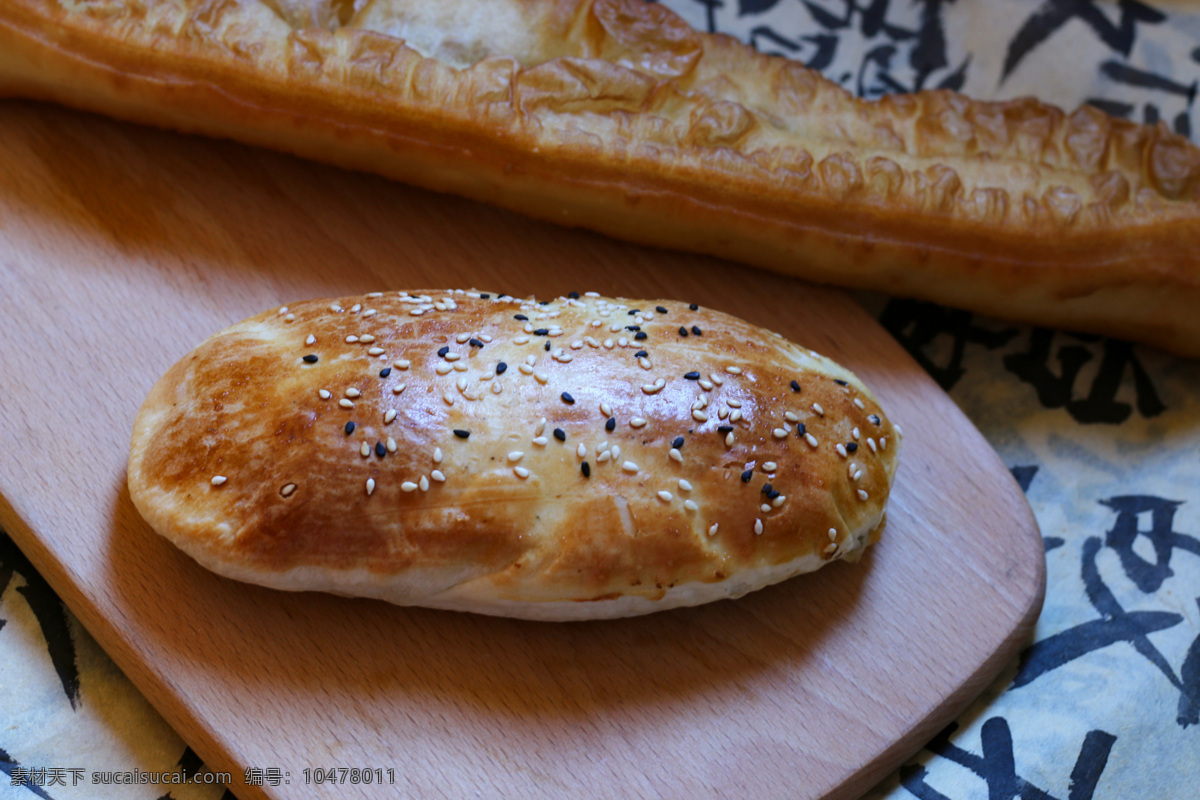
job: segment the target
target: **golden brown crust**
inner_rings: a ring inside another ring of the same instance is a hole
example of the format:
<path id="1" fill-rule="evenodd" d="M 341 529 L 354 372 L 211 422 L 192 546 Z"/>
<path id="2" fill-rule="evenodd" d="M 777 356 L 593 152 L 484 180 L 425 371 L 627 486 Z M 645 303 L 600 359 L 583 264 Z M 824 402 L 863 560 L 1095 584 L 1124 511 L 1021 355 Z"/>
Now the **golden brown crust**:
<path id="1" fill-rule="evenodd" d="M 10 92 L 63 101 L 129 118 L 248 141 L 497 203 L 543 217 L 649 243 L 709 252 L 824 281 L 916 296 L 1037 323 L 1085 329 L 1146 341 L 1183 354 L 1200 355 L 1200 331 L 1193 312 L 1200 295 L 1200 151 L 1164 127 L 1135 126 L 1085 106 L 1069 114 L 1031 99 L 985 104 L 943 90 L 862 102 L 799 64 L 759 54 L 727 37 L 695 33 L 665 8 L 635 0 L 505 0 L 464 4 L 385 0 L 329 3 L 292 0 L 14 0 L 0 7 L 0 81 Z"/>
<path id="2" fill-rule="evenodd" d="M 324 589 L 391 600 L 540 618 L 579 618 L 621 615 L 736 595 L 838 558 L 856 558 L 881 524 L 900 445 L 895 429 L 866 388 L 844 369 L 771 333 L 716 311 L 674 302 L 563 298 L 544 304 L 488 294 L 396 294 L 309 301 L 258 315 L 213 336 L 168 371 L 151 392 L 135 423 L 129 466 L 130 496 L 152 526 L 217 572 L 281 588 Z"/>

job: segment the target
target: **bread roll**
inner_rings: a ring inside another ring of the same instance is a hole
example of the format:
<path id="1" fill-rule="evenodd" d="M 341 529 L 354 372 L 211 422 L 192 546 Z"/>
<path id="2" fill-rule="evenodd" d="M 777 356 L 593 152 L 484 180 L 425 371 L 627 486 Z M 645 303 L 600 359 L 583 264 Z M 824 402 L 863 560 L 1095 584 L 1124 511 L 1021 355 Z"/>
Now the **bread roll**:
<path id="1" fill-rule="evenodd" d="M 1070 113 L 1036 101 L 980 102 L 943 90 L 862 102 L 798 63 L 763 55 L 725 36 L 697 33 L 662 6 L 627 0 L 7 0 L 0 4 L 0 92 L 58 101 L 134 120 L 250 142 L 507 206 L 536 216 L 645 243 L 715 254 L 814 280 L 917 297 L 1008 318 L 1141 340 L 1190 356 L 1200 352 L 1200 151 L 1162 125 L 1152 128 L 1116 120 L 1087 105 Z"/>
<path id="2" fill-rule="evenodd" d="M 720 312 L 679 302 L 568 297 L 545 303 L 461 289 L 453 292 L 391 293 L 304 302 L 257 315 L 209 338 L 158 380 L 135 421 L 128 470 L 130 495 L 146 521 L 203 565 L 225 576 L 281 589 L 318 590 L 410 604 L 546 621 L 627 616 L 737 596 L 841 558 L 855 560 L 880 531 L 900 447 L 899 432 L 854 374 L 780 336 Z"/>

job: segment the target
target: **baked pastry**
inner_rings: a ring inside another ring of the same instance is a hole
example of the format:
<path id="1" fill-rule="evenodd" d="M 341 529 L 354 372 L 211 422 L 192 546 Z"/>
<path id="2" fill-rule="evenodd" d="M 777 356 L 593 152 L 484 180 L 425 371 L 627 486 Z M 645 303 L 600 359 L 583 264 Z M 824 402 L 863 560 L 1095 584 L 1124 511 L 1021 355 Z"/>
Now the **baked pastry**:
<path id="1" fill-rule="evenodd" d="M 257 315 L 209 338 L 159 379 L 135 420 L 128 470 L 130 495 L 146 521 L 203 565 L 226 576 L 282 589 L 326 591 L 408 604 L 545 620 L 615 618 L 738 596 L 840 558 L 855 560 L 880 531 L 900 449 L 899 432 L 859 380 L 838 365 L 761 328 L 719 312 L 673 301 L 612 300 L 590 295 L 539 302 L 461 289 L 453 292 L 393 293 L 304 302 Z"/>
<path id="2" fill-rule="evenodd" d="M 0 5 L 0 92 L 62 102 L 124 118 L 250 142 L 495 203 L 537 216 L 645 243 L 714 254 L 814 280 L 917 297 L 1032 323 L 1085 330 L 1143 341 L 1190 356 L 1200 351 L 1200 150 L 1166 129 L 1118 121 L 1087 105 L 1069 113 L 1031 99 L 981 103 L 944 90 L 861 101 L 799 64 L 760 53 L 725 36 L 697 33 L 664 7 L 635 0 L 258 0 L 8 0 Z"/>

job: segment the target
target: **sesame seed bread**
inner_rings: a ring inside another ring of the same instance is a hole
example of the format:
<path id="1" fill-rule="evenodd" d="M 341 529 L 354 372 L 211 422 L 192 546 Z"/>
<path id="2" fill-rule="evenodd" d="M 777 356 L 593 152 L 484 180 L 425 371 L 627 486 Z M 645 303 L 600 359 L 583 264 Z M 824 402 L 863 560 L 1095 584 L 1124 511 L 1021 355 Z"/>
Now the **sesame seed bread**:
<path id="1" fill-rule="evenodd" d="M 130 497 L 151 526 L 215 573 L 266 586 L 380 598 L 391 602 L 543 620 L 613 618 L 735 597 L 839 559 L 855 560 L 880 533 L 901 437 L 866 387 L 849 371 L 760 327 L 717 311 L 674 301 L 616 300 L 589 294 L 544 302 L 460 289 L 452 292 L 391 293 L 304 302 L 256 315 L 209 338 L 158 380 L 135 420 L 128 469 Z"/>
<path id="2" fill-rule="evenodd" d="M 1031 99 L 981 103 L 949 91 L 925 91 L 866 103 L 796 62 L 766 55 L 724 36 L 695 32 L 671 11 L 639 0 L 42 0 L 0 2 L 0 93 L 52 100 L 141 122 L 236 139 L 503 205 L 536 216 L 644 243 L 714 254 L 814 280 L 918 297 L 1008 318 L 1141 340 L 1188 356 L 1200 353 L 1200 150 L 1167 129 L 1118 121 L 1087 105 L 1069 113 Z"/>

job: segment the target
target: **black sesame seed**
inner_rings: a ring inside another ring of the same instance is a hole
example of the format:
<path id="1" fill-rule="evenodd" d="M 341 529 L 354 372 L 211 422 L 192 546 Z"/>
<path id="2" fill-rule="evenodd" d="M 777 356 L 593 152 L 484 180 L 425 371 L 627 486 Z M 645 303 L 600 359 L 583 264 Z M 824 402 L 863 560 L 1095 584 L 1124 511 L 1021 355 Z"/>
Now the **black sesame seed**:
<path id="1" fill-rule="evenodd" d="M 470 346 L 478 348 L 482 348 L 484 345 L 482 341 L 476 338 L 470 338 L 468 342 Z"/>
<path id="2" fill-rule="evenodd" d="M 538 336 L 546 336 L 549 332 L 549 328 L 539 328 L 534 330 L 534 334 Z"/>
<path id="3" fill-rule="evenodd" d="M 746 469 L 741 475 L 741 479 L 743 483 L 748 483 L 752 479 L 753 475 L 753 469 Z"/>
<path id="4" fill-rule="evenodd" d="M 350 435 L 354 432 L 356 425 L 354 421 L 349 421 L 344 425 L 344 430 L 346 435 Z"/>
<path id="5" fill-rule="evenodd" d="M 563 392 L 561 395 L 561 399 L 568 404 L 572 404 L 576 401 L 571 394 L 567 392 Z"/>
<path id="6" fill-rule="evenodd" d="M 661 306 L 656 306 L 656 309 L 657 313 L 662 314 L 666 314 L 669 312 L 668 311 L 665 307 Z"/>
<path id="7" fill-rule="evenodd" d="M 729 433 L 734 430 L 732 426 L 728 425 L 722 425 L 717 428 L 718 432 L 723 433 Z"/>
<path id="8" fill-rule="evenodd" d="M 773 486 L 769 483 L 765 483 L 761 490 L 763 494 L 770 494 L 773 490 Z"/>
<path id="9" fill-rule="evenodd" d="M 683 337 L 688 336 L 688 331 L 685 326 L 681 326 L 678 330 L 679 335 Z"/>
<path id="10" fill-rule="evenodd" d="M 551 301 L 547 300 L 542 300 L 544 301 L 539 301 L 539 304 L 543 306 L 549 305 Z"/>
<path id="11" fill-rule="evenodd" d="M 773 500 L 780 496 L 780 492 L 773 490 L 766 494 L 768 499 Z"/>
<path id="12" fill-rule="evenodd" d="M 635 353 L 635 358 L 641 358 L 648 357 L 648 352 L 644 350 L 640 350 Z"/>
<path id="13" fill-rule="evenodd" d="M 858 448 L 858 444 L 855 442 L 849 442 L 845 445 L 847 452 L 851 453 L 855 452 Z"/>
<path id="14" fill-rule="evenodd" d="M 697 326 L 693 326 L 691 330 L 693 334 L 697 336 L 701 336 L 703 334 L 702 333 L 701 329 Z"/>
<path id="15" fill-rule="evenodd" d="M 790 384 L 791 388 L 794 392 L 801 392 L 801 386 L 797 380 L 792 380 Z"/>
<path id="16" fill-rule="evenodd" d="M 317 363 L 319 357 L 315 354 L 309 354 L 304 356 L 303 356 L 302 360 L 306 363 L 312 364 L 313 363 Z"/>
<path id="17" fill-rule="evenodd" d="M 689 309 L 693 311 L 694 311 L 698 310 L 698 305 L 693 303 L 689 305 Z"/>
<path id="18" fill-rule="evenodd" d="M 392 367 L 388 367 L 381 370 L 379 374 L 379 378 L 386 378 L 390 375 Z"/>
<path id="19" fill-rule="evenodd" d="M 616 425 L 615 417 L 611 417 L 606 420 L 605 426 L 605 431 L 611 432 L 615 429 Z"/>
<path id="20" fill-rule="evenodd" d="M 513 316 L 515 317 L 514 318 L 519 321 L 528 321 L 528 317 L 525 315 L 521 314 L 517 314 Z"/>
<path id="21" fill-rule="evenodd" d="M 544 345 L 544 350 L 548 352 L 551 350 L 551 345 L 550 341 L 546 341 Z"/>
<path id="22" fill-rule="evenodd" d="M 700 379 L 700 373 L 697 371 L 692 371 L 684 374 L 684 379 L 696 381 Z"/>
<path id="23" fill-rule="evenodd" d="M 386 455 L 387 451 L 386 446 L 381 442 L 377 442 L 374 448 L 375 452 L 378 457 L 382 458 Z"/>
<path id="24" fill-rule="evenodd" d="M 868 420 L 877 426 L 881 424 L 880 418 L 876 414 L 872 414 L 868 416 Z"/>
<path id="25" fill-rule="evenodd" d="M 645 331 L 639 331 L 634 335 L 634 339 L 640 341 L 647 339 L 648 335 Z"/>
<path id="26" fill-rule="evenodd" d="M 797 424 L 797 432 L 798 436 L 804 436 L 806 433 L 806 428 L 805 423 L 801 422 Z"/>
<path id="27" fill-rule="evenodd" d="M 581 465 L 581 471 L 584 477 L 590 477 L 591 471 L 589 463 L 585 460 Z"/>
<path id="28" fill-rule="evenodd" d="M 495 371 L 497 375 L 501 375 L 507 370 L 508 366 L 505 362 L 502 361 L 497 364 Z"/>
<path id="29" fill-rule="evenodd" d="M 565 442 L 566 438 L 566 434 L 564 430 L 560 428 L 555 428 L 553 432 L 554 437 L 561 442 Z"/>
<path id="30" fill-rule="evenodd" d="M 685 442 L 684 437 L 678 435 L 671 445 L 675 449 L 679 449 L 683 447 Z"/>
<path id="31" fill-rule="evenodd" d="M 568 297 L 571 299 L 579 299 L 580 295 L 578 292 L 574 291 L 568 293 Z"/>
<path id="32" fill-rule="evenodd" d="M 479 297 L 481 298 L 479 299 L 490 299 L 491 294 L 487 293 L 480 293 Z"/>
<path id="33" fill-rule="evenodd" d="M 632 309 L 627 312 L 627 314 L 631 316 L 640 313 L 640 309 Z"/>
<path id="34" fill-rule="evenodd" d="M 454 429 L 453 432 L 455 436 L 462 439 L 466 439 L 470 437 L 470 432 L 466 430 L 460 429 Z"/>
<path id="35" fill-rule="evenodd" d="M 445 357 L 450 349 L 448 346 L 443 346 L 437 351 L 438 357 Z"/>
<path id="36" fill-rule="evenodd" d="M 629 325 L 625 327 L 625 329 L 631 331 L 640 331 L 641 329 L 639 325 Z"/>
<path id="37" fill-rule="evenodd" d="M 834 379 L 834 383 L 835 383 L 841 386 L 847 386 L 848 382 L 842 379 Z"/>

